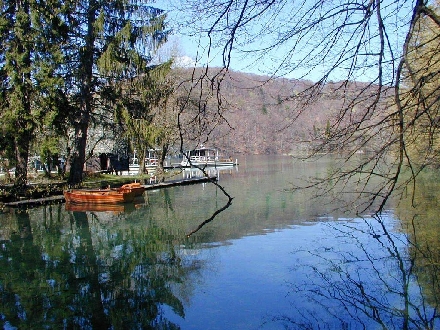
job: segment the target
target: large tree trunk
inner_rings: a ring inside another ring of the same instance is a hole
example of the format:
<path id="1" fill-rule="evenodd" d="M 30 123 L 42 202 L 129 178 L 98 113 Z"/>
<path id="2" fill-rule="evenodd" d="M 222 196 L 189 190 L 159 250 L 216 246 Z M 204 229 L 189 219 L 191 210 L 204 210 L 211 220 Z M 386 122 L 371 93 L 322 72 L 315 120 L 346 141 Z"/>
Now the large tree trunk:
<path id="1" fill-rule="evenodd" d="M 86 148 L 87 139 L 88 123 L 88 115 L 86 121 L 84 118 L 83 122 L 79 123 L 75 129 L 75 138 L 71 158 L 71 164 L 69 177 L 68 182 L 71 185 L 75 185 L 79 184 L 82 180 L 83 176 L 83 171 L 85 162 Z"/>
<path id="2" fill-rule="evenodd" d="M 71 185 L 77 185 L 83 180 L 83 170 L 85 162 L 87 139 L 87 134 L 90 118 L 93 108 L 93 88 L 92 84 L 93 74 L 93 61 L 95 36 L 94 35 L 94 28 L 96 13 L 96 1 L 90 0 L 87 15 L 87 29 L 86 44 L 81 59 L 82 65 L 80 69 L 80 79 L 82 79 L 82 84 L 80 94 L 80 102 L 79 111 L 75 120 L 75 132 L 74 143 L 71 158 L 71 167 L 68 182 Z"/>
<path id="3" fill-rule="evenodd" d="M 15 107 L 17 112 L 16 116 L 15 151 L 16 160 L 15 181 L 15 187 L 22 189 L 26 187 L 27 181 L 27 166 L 29 154 L 29 147 L 32 136 L 33 129 L 33 125 L 31 117 L 31 93 L 32 91 L 30 67 L 31 69 L 31 46 L 24 35 L 19 35 L 16 41 L 16 56 L 21 60 L 17 60 L 15 68 L 16 77 L 14 83 L 13 102 L 11 102 L 11 106 Z M 17 25 L 26 31 L 30 28 L 30 19 L 22 16 L 19 20 L 17 16 Z M 21 1 L 20 6 L 24 13 L 30 14 L 29 1 Z"/>
<path id="4" fill-rule="evenodd" d="M 25 134 L 18 135 L 15 140 L 15 150 L 16 158 L 17 164 L 16 162 L 15 177 L 15 187 L 22 188 L 26 187 L 27 181 L 27 167 L 29 152 L 29 147 L 30 139 L 29 134 L 23 133 Z"/>
<path id="5" fill-rule="evenodd" d="M 169 144 L 167 143 L 166 143 L 162 145 L 162 151 L 160 155 L 159 162 L 158 167 L 163 170 L 164 166 L 165 158 L 168 153 L 169 148 Z"/>
<path id="6" fill-rule="evenodd" d="M 146 171 L 145 164 L 146 152 L 146 148 L 144 147 L 139 148 L 140 152 L 139 151 L 138 159 L 139 167 L 138 174 L 144 174 Z"/>

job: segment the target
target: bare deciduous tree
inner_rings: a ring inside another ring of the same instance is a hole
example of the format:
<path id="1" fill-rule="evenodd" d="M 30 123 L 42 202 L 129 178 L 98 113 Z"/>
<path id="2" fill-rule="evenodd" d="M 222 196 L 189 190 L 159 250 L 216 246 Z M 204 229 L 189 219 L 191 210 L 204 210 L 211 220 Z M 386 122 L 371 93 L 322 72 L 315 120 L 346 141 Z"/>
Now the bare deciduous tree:
<path id="1" fill-rule="evenodd" d="M 185 1 L 186 11 L 191 10 L 193 14 L 191 22 L 208 42 L 204 54 L 209 57 L 220 47 L 225 71 L 238 62 L 245 63 L 250 67 L 256 67 L 273 78 L 286 75 L 299 79 L 311 78 L 314 82 L 313 86 L 279 101 L 295 101 L 296 106 L 291 108 L 291 121 L 298 121 L 306 114 L 309 107 L 320 98 L 324 86 L 331 81 L 338 81 L 337 90 L 344 95 L 339 111 L 329 118 L 325 134 L 317 135 L 311 151 L 312 156 L 336 151 L 344 156 L 327 176 L 307 183 L 302 187 L 322 187 L 325 192 L 336 189 L 345 193 L 349 182 L 356 181 L 357 185 L 353 200 L 360 212 L 373 208 L 377 211 L 382 211 L 391 195 L 414 183 L 419 171 L 436 159 L 439 98 L 437 88 L 439 79 L 438 60 L 438 40 L 440 36 L 440 20 L 434 5 L 425 0 L 403 1 L 399 0 L 325 1 L 248 0 L 206 1 Z M 221 95 L 220 89 L 216 87 L 216 94 Z"/>

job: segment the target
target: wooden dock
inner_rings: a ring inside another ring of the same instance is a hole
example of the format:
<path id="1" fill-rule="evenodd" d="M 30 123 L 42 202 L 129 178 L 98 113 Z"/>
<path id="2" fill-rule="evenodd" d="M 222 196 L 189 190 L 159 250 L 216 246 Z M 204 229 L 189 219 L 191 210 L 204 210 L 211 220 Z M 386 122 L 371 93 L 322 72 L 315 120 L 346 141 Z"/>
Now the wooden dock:
<path id="1" fill-rule="evenodd" d="M 200 183 L 204 183 L 208 182 L 217 181 L 217 177 L 215 176 L 212 176 L 208 177 L 199 177 L 176 180 L 172 180 L 163 182 L 154 183 L 145 185 L 142 186 L 147 190 L 152 190 L 161 188 L 165 188 L 177 186 L 190 185 Z"/>
<path id="2" fill-rule="evenodd" d="M 200 177 L 184 179 L 177 180 L 173 180 L 161 182 L 148 184 L 142 186 L 147 190 L 151 190 L 160 189 L 178 186 L 189 185 L 210 182 L 218 180 L 216 176 L 211 176 L 209 177 Z M 4 204 L 5 207 L 17 208 L 21 208 L 32 207 L 49 204 L 64 203 L 65 199 L 63 195 L 57 195 L 55 196 L 50 196 L 41 198 L 18 200 L 19 201 L 9 202 Z"/>

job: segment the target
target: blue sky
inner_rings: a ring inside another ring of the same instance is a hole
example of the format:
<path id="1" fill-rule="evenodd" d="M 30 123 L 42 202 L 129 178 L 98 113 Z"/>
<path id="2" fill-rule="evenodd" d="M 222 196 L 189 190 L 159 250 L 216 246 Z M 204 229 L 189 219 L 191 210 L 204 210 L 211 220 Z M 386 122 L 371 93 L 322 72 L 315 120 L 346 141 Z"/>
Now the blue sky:
<path id="1" fill-rule="evenodd" d="M 372 15 L 372 22 L 367 32 L 371 34 L 365 36 L 350 28 L 338 33 L 335 28 L 346 18 L 341 15 L 330 15 L 328 19 L 317 28 L 301 33 L 269 51 L 259 53 L 251 50 L 263 48 L 281 36 L 286 36 L 293 24 L 298 23 L 305 27 L 318 14 L 317 10 L 313 15 L 309 15 L 308 11 L 315 1 L 305 0 L 301 8 L 295 8 L 292 4 L 297 2 L 278 1 L 275 10 L 266 17 L 256 21 L 247 27 L 248 30 L 236 39 L 236 47 L 233 51 L 230 66 L 231 70 L 247 72 L 264 75 L 274 73 L 279 76 L 301 79 L 319 80 L 328 69 L 336 65 L 329 79 L 336 81 L 345 79 L 351 65 L 359 66 L 351 74 L 352 79 L 364 81 L 372 80 L 377 74 L 377 58 L 364 54 L 377 52 L 375 17 Z M 155 4 L 159 7 L 168 10 L 170 24 L 174 32 L 171 42 L 178 45 L 179 55 L 196 60 L 198 67 L 207 63 L 212 67 L 223 66 L 222 47 L 211 47 L 208 60 L 208 49 L 209 39 L 205 36 L 197 35 L 198 24 L 206 27 L 209 23 L 208 19 L 203 19 L 203 12 L 193 25 L 187 26 L 181 24 L 187 18 L 187 14 L 182 10 L 173 9 L 182 5 L 186 1 L 169 0 Z M 406 23 L 409 18 L 405 13 L 411 13 L 409 9 L 412 5 L 412 1 L 388 1 L 384 0 L 382 10 L 386 20 L 387 29 L 393 49 L 393 54 L 387 51 L 385 60 L 392 60 L 392 55 L 396 58 L 403 41 Z M 351 56 L 361 35 L 365 38 L 373 41 L 362 45 L 356 62 L 352 61 Z M 357 22 L 365 13 L 356 9 L 348 19 L 352 22 Z M 246 43 L 242 42 L 246 36 L 257 35 L 254 39 L 250 38 Z M 319 10 L 330 12 L 333 7 L 319 8 Z M 345 52 L 345 58 L 337 59 L 340 52 Z M 390 65 L 387 74 L 391 78 L 393 69 Z M 400 16 L 393 14 L 395 10 L 401 10 Z M 295 46 L 295 52 L 289 55 L 289 51 Z M 334 6 L 334 2 L 330 2 L 330 6 Z M 214 44 L 220 39 L 213 40 Z M 293 16 L 297 21 L 292 20 Z"/>

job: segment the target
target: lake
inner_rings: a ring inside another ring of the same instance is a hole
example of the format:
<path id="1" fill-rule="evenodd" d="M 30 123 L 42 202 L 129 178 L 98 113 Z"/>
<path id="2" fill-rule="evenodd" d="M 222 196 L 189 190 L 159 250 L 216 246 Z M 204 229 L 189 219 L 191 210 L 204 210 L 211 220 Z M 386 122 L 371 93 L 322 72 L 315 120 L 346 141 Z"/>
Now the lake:
<path id="1" fill-rule="evenodd" d="M 147 191 L 136 203 L 105 210 L 70 210 L 63 204 L 40 207 L 26 211 L 12 210 L 0 214 L 0 319 L 4 329 L 43 328 L 122 329 L 248 329 L 432 329 L 439 328 L 440 222 L 438 215 L 438 176 L 434 173 L 421 177 L 415 194 L 402 201 L 392 201 L 380 217 L 356 214 L 356 210 L 345 208 L 350 197 L 325 195 L 317 198 L 312 190 L 290 191 L 292 186 L 325 172 L 335 164 L 333 159 L 323 158 L 315 162 L 302 162 L 286 156 L 239 156 L 240 166 L 217 171 L 218 183 L 232 198 L 231 206 L 221 188 L 211 183 L 199 184 Z M 197 172 L 188 170 L 179 174 L 178 178 L 196 176 Z"/>

